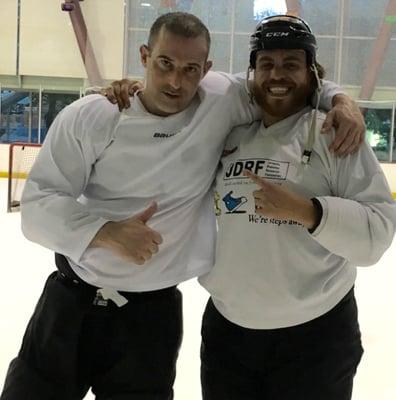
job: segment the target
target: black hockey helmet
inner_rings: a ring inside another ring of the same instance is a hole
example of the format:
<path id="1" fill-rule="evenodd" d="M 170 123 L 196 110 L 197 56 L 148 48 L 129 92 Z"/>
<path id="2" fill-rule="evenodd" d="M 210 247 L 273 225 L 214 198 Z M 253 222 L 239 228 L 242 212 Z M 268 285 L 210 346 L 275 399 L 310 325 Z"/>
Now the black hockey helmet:
<path id="1" fill-rule="evenodd" d="M 307 62 L 309 66 L 313 65 L 316 60 L 317 43 L 315 37 L 307 23 L 300 18 L 288 15 L 278 15 L 264 18 L 256 27 L 255 31 L 250 38 L 250 67 L 254 69 L 256 65 L 257 52 L 261 50 L 280 49 L 300 49 L 305 50 L 307 57 Z"/>

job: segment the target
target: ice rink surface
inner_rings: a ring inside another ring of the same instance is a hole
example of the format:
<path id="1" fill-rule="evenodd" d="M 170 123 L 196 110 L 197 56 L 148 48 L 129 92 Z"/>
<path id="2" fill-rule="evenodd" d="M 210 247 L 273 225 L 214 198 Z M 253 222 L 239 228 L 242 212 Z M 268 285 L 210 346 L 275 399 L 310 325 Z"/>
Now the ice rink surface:
<path id="1" fill-rule="evenodd" d="M 359 316 L 365 352 L 356 377 L 353 400 L 396 400 L 396 241 L 377 265 L 366 268 L 359 268 L 358 277 L 356 284 L 356 295 L 359 307 Z M 17 354 L 25 328 L 37 301 L 47 277 L 54 269 L 52 252 L 26 240 L 20 231 L 20 213 L 6 214 L 6 193 L 7 183 L 6 179 L 0 179 L 0 335 L 0 390 L 2 387 L 9 361 Z M 177 375 L 175 386 L 175 400 L 201 400 L 199 376 L 200 319 L 207 299 L 207 294 L 194 279 L 180 285 L 184 298 L 184 339 L 178 362 Z M 88 394 L 86 399 L 93 400 L 92 394 Z"/>

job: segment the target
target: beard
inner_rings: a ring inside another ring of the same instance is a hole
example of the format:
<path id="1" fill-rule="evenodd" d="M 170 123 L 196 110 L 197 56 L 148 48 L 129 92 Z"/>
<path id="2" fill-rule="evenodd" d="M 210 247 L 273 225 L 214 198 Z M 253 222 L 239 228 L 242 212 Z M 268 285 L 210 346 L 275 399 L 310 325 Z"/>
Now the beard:
<path id="1" fill-rule="evenodd" d="M 297 112 L 309 104 L 314 90 L 310 86 L 309 84 L 298 87 L 292 86 L 290 94 L 284 97 L 271 96 L 266 85 L 259 86 L 255 81 L 252 88 L 252 92 L 255 102 L 259 105 L 263 112 L 273 117 L 283 119 Z M 281 86 L 289 84 L 285 81 L 280 81 L 278 82 L 270 82 L 270 84 L 277 84 Z"/>

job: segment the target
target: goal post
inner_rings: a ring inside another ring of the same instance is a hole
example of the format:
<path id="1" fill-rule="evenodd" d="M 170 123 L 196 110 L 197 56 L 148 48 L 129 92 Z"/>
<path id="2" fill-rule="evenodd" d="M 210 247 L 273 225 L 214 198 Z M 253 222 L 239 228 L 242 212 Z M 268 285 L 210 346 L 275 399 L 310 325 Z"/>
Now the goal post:
<path id="1" fill-rule="evenodd" d="M 16 142 L 11 144 L 9 148 L 9 157 L 8 180 L 8 191 L 7 212 L 20 211 L 20 203 L 24 186 L 27 178 L 41 147 L 40 144 Z"/>

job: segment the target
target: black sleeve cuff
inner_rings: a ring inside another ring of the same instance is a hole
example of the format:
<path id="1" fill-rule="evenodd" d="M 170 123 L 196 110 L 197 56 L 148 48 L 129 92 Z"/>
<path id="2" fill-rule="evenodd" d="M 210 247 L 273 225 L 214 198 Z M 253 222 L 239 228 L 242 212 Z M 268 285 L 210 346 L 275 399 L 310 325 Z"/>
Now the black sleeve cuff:
<path id="1" fill-rule="evenodd" d="M 312 203 L 314 206 L 316 214 L 316 221 L 314 226 L 310 229 L 308 229 L 309 233 L 313 233 L 319 225 L 322 219 L 323 215 L 323 209 L 321 204 L 320 201 L 315 198 L 311 198 Z"/>

